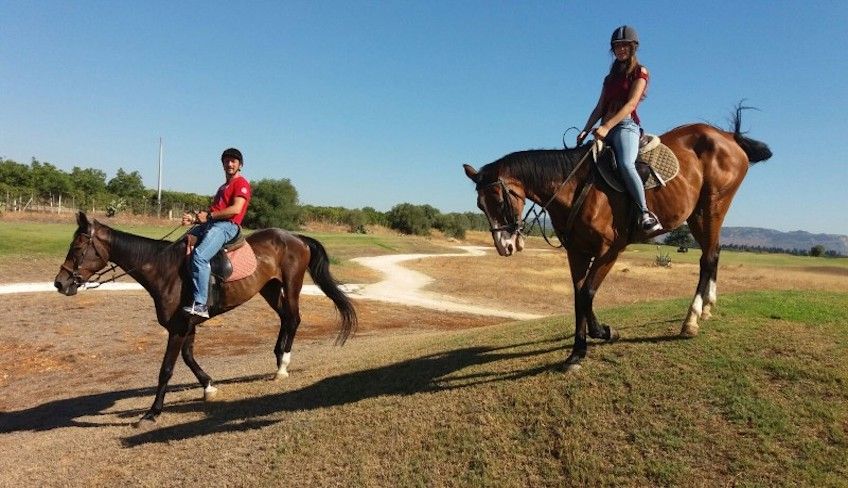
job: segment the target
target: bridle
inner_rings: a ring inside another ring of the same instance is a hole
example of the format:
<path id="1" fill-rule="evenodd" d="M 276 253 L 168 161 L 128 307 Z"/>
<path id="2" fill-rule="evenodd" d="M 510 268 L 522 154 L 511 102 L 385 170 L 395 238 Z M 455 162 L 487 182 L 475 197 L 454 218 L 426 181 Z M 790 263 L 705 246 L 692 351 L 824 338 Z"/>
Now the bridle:
<path id="1" fill-rule="evenodd" d="M 478 184 L 476 188 L 478 192 L 494 186 L 500 186 L 502 193 L 504 197 L 500 205 L 501 219 L 505 224 L 500 225 L 496 225 L 493 219 L 489 216 L 488 212 L 484 212 L 490 224 L 490 232 L 506 231 L 510 234 L 523 234 L 525 226 L 525 219 L 518 219 L 510 195 L 514 196 L 521 200 L 525 199 L 515 191 L 507 186 L 503 179 L 499 177 L 497 180 L 484 184 Z"/>
<path id="2" fill-rule="evenodd" d="M 93 249 L 96 256 L 108 264 L 109 260 L 101 255 L 94 243 L 93 233 L 80 233 L 77 235 L 87 238 L 85 246 L 81 252 L 74 254 L 73 261 L 74 266 L 72 269 L 64 263 L 59 267 L 65 270 L 70 274 L 73 281 L 78 288 L 92 281 L 83 279 L 79 271 L 81 266 L 84 261 L 89 249 Z M 100 285 L 99 278 L 106 273 L 113 271 L 117 268 L 117 265 L 113 264 L 108 270 L 101 272 L 94 272 L 92 276 L 97 284 L 95 287 Z"/>
<path id="3" fill-rule="evenodd" d="M 98 250 L 98 246 L 94 244 L 94 237 L 93 232 L 89 233 L 81 233 L 77 234 L 88 239 L 82 252 L 74 255 L 74 267 L 70 268 L 64 263 L 59 267 L 69 273 L 74 283 L 78 288 L 84 286 L 84 289 L 96 288 L 103 284 L 116 281 L 117 279 L 130 274 L 136 267 L 115 275 L 114 272 L 118 267 L 116 263 L 111 263 L 108 268 L 102 271 L 93 272 L 91 276 L 88 280 L 83 279 L 79 272 L 80 268 L 90 248 L 94 249 L 95 255 L 108 264 L 111 262 L 107 257 L 102 255 Z M 181 224 L 158 240 L 163 241 L 181 227 Z M 109 273 L 114 273 L 109 279 L 101 280 L 102 277 Z M 177 239 L 167 247 L 172 246 L 181 240 Z"/>
<path id="4" fill-rule="evenodd" d="M 519 220 L 509 195 L 511 195 L 522 200 L 525 198 L 508 186 L 501 177 L 494 181 L 476 186 L 478 192 L 493 186 L 499 185 L 505 197 L 500 205 L 501 217 L 505 224 L 496 226 L 488 212 L 484 212 L 490 224 L 490 232 L 506 231 L 511 234 L 526 235 L 538 224 L 542 235 L 547 244 L 556 248 L 563 247 L 563 239 L 557 234 L 561 244 L 555 246 L 551 243 L 547 235 L 547 228 L 546 221 L 542 218 L 548 213 L 547 209 L 562 189 L 574 176 L 579 168 L 590 155 L 596 161 L 602 146 L 595 141 L 590 149 L 574 166 L 569 174 L 553 193 L 544 205 L 539 205 L 540 209 L 536 210 L 537 205 L 534 201 L 523 217 Z M 577 199 L 573 208 L 577 209 L 581 206 L 592 185 L 591 181 L 584 186 Z M 565 230 L 568 231 L 572 225 L 577 212 L 571 212 Z M 528 217 L 533 216 L 527 229 Z"/>

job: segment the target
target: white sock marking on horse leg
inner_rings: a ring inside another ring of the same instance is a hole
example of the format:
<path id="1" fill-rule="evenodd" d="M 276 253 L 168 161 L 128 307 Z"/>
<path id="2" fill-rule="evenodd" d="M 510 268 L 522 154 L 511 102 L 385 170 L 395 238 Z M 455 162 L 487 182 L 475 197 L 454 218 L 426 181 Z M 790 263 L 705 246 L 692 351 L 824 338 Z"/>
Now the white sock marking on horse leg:
<path id="1" fill-rule="evenodd" d="M 715 305 L 717 298 L 717 289 L 716 282 L 712 279 L 710 279 L 708 289 L 707 297 L 701 313 L 701 319 L 706 320 L 711 318 L 711 308 Z"/>
<path id="2" fill-rule="evenodd" d="M 219 390 L 210 383 L 209 385 L 205 387 L 204 392 L 204 400 L 210 400 L 215 397 L 218 391 Z"/>
<path id="3" fill-rule="evenodd" d="M 681 335 L 692 336 L 697 335 L 699 327 L 698 322 L 698 318 L 701 314 L 703 307 L 703 301 L 700 294 L 696 293 L 685 320 L 684 321 L 681 331 Z"/>
<path id="4" fill-rule="evenodd" d="M 276 378 L 280 379 L 289 377 L 289 374 L 287 370 L 289 364 L 291 360 L 291 352 L 284 353 L 281 360 L 281 364 L 276 374 Z"/>

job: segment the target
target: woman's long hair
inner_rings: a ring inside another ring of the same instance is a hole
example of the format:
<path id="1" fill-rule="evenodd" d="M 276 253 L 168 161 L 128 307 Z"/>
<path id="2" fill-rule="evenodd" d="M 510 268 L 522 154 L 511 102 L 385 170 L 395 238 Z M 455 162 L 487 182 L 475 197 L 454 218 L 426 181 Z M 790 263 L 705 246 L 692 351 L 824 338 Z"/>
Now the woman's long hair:
<path id="1" fill-rule="evenodd" d="M 627 60 L 623 62 L 614 57 L 614 50 L 611 46 L 610 51 L 613 55 L 613 61 L 610 68 L 609 76 L 614 76 L 620 73 L 625 76 L 629 76 L 633 74 L 633 72 L 641 66 L 636 53 L 638 49 L 634 43 L 628 43 L 631 50 L 631 54 Z"/>

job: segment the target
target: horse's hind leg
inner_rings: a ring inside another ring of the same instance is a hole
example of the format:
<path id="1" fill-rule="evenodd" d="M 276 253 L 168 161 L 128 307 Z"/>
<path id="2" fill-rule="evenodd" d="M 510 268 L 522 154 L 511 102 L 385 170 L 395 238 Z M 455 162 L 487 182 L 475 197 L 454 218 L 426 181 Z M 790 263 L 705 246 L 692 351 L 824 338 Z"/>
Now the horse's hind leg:
<path id="1" fill-rule="evenodd" d="M 721 225 L 723 221 L 723 217 L 729 206 L 729 202 L 725 204 L 714 204 L 712 209 L 713 215 L 705 215 L 693 216 L 688 221 L 691 233 L 700 246 L 702 251 L 700 266 L 699 279 L 694 296 L 681 329 L 680 335 L 686 337 L 695 337 L 699 331 L 699 320 L 708 320 L 711 316 L 711 311 L 717 301 L 717 275 L 720 250 L 719 241 Z"/>
<path id="2" fill-rule="evenodd" d="M 262 296 L 277 313 L 280 320 L 280 328 L 274 351 L 276 357 L 277 371 L 274 379 L 283 379 L 289 376 L 288 367 L 291 360 L 291 349 L 296 332 L 301 320 L 299 309 L 299 299 L 302 283 L 289 282 L 285 288 L 278 281 L 272 281 L 261 290 Z"/>
<path id="3" fill-rule="evenodd" d="M 193 346 L 195 339 L 195 330 L 193 327 L 191 332 L 187 335 L 182 347 L 182 357 L 187 366 L 189 367 L 204 389 L 204 400 L 211 400 L 217 393 L 217 388 L 213 386 L 211 378 L 199 365 L 196 361 L 193 355 Z"/>

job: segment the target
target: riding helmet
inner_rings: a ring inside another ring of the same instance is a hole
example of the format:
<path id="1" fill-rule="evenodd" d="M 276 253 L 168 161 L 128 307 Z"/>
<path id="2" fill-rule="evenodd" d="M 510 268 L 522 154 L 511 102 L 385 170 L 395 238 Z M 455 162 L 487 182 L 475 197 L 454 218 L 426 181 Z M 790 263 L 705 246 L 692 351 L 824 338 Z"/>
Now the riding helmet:
<path id="1" fill-rule="evenodd" d="M 611 45 L 617 42 L 634 42 L 638 47 L 639 41 L 638 35 L 635 29 L 631 26 L 627 25 L 623 25 L 615 29 L 611 37 L 610 43 Z"/>
<path id="2" fill-rule="evenodd" d="M 244 163 L 242 153 L 238 149 L 234 148 L 228 148 L 222 153 L 221 158 L 222 162 L 227 158 L 233 158 L 238 160 L 242 164 Z"/>

